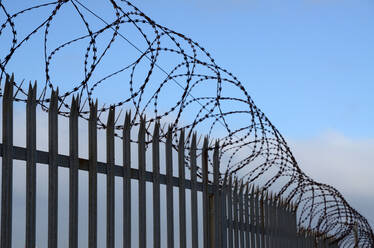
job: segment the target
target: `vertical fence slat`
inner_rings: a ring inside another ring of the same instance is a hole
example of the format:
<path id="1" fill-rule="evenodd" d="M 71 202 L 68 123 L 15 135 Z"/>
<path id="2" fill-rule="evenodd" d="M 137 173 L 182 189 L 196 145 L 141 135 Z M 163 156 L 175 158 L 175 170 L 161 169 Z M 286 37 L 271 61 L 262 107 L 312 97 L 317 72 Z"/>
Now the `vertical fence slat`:
<path id="1" fill-rule="evenodd" d="M 166 170 L 167 184 L 166 188 L 167 212 L 167 247 L 169 248 L 173 248 L 174 246 L 174 235 L 173 202 L 173 178 L 172 157 L 172 129 L 170 126 L 167 133 L 165 152 L 166 164 Z"/>
<path id="2" fill-rule="evenodd" d="M 153 163 L 153 228 L 154 244 L 154 248 L 160 248 L 161 246 L 160 233 L 160 174 L 159 141 L 159 122 L 156 122 L 155 125 L 153 134 L 152 151 L 153 159 L 152 157 Z"/>
<path id="3" fill-rule="evenodd" d="M 146 161 L 145 138 L 145 122 L 146 122 L 145 118 L 141 118 L 138 136 L 138 155 L 139 177 L 139 185 L 138 183 L 139 191 L 139 229 L 139 248 L 146 248 L 146 236 L 147 238 L 146 231 L 146 192 L 145 177 Z"/>
<path id="4" fill-rule="evenodd" d="M 33 88 L 30 83 L 29 87 L 27 103 L 26 124 L 26 143 L 27 147 L 26 176 L 26 248 L 35 248 L 35 242 L 36 214 L 36 83 Z"/>
<path id="5" fill-rule="evenodd" d="M 274 206 L 275 218 L 275 240 L 277 244 L 277 247 L 281 247 L 280 230 L 280 208 L 279 210 L 280 203 L 280 199 L 278 198 L 275 202 Z"/>
<path id="6" fill-rule="evenodd" d="M 269 230 L 271 226 L 270 221 L 270 216 L 269 218 L 270 212 L 270 208 L 269 204 L 270 204 L 269 198 L 269 194 L 267 191 L 265 199 L 265 229 L 264 227 L 265 235 L 265 239 L 266 247 L 269 247 L 270 241 L 270 230 Z"/>
<path id="7" fill-rule="evenodd" d="M 57 162 L 58 146 L 58 89 L 55 91 L 52 90 L 49 109 L 49 131 L 48 135 L 49 145 L 49 159 L 48 194 L 48 248 L 57 248 L 58 235 L 57 237 L 58 231 L 58 166 Z"/>
<path id="8" fill-rule="evenodd" d="M 275 226 L 274 215 L 274 200 L 273 195 L 274 194 L 270 193 L 269 204 L 269 219 L 270 217 L 269 232 L 270 239 L 269 246 L 271 247 L 275 247 L 275 243 L 274 230 Z"/>
<path id="9" fill-rule="evenodd" d="M 78 151 L 78 110 L 77 99 L 73 96 L 72 100 L 69 119 L 69 157 L 69 206 L 69 248 L 78 248 L 78 172 L 79 168 Z"/>
<path id="10" fill-rule="evenodd" d="M 203 184 L 203 236 L 204 248 L 210 248 L 210 244 L 209 239 L 210 238 L 209 231 L 209 223 L 210 219 L 209 218 L 209 205 L 208 184 L 208 140 L 206 137 L 204 140 L 202 154 L 202 164 Z"/>
<path id="11" fill-rule="evenodd" d="M 291 239 L 293 240 L 292 243 L 293 247 L 297 247 L 297 235 L 296 237 L 297 231 L 297 225 L 296 214 L 297 208 L 295 204 L 292 204 L 291 215 L 292 226 L 291 233 L 293 238 Z M 324 240 L 323 241 L 324 243 Z"/>
<path id="12" fill-rule="evenodd" d="M 292 223 L 289 223 L 289 207 L 286 202 L 284 208 L 284 223 L 283 227 L 284 229 L 284 233 L 283 235 L 285 239 L 285 246 L 290 247 L 289 240 L 290 237 L 289 236 L 290 232 L 289 234 L 290 224 Z"/>
<path id="13" fill-rule="evenodd" d="M 290 203 L 287 203 L 286 209 L 286 213 L 285 226 L 287 226 L 287 231 L 286 235 L 287 243 L 288 247 L 292 247 L 292 224 L 291 211 L 291 207 Z"/>
<path id="14" fill-rule="evenodd" d="M 250 222 L 249 209 L 249 186 L 247 183 L 246 188 L 246 190 L 244 196 L 244 204 L 245 222 L 245 238 L 246 248 L 250 248 L 250 239 L 249 230 L 250 232 L 249 226 Z"/>
<path id="15" fill-rule="evenodd" d="M 233 194 L 232 189 L 232 176 L 231 174 L 229 178 L 228 195 L 228 204 L 227 202 L 228 208 L 228 246 L 229 248 L 233 248 L 233 216 L 232 211 L 233 203 L 232 198 Z"/>
<path id="16" fill-rule="evenodd" d="M 227 222 L 227 179 L 227 174 L 224 178 L 222 185 L 221 198 L 221 236 L 222 234 L 221 240 L 222 244 L 222 248 L 227 248 L 227 227 L 228 229 Z"/>
<path id="17" fill-rule="evenodd" d="M 281 232 L 283 246 L 286 247 L 287 245 L 287 234 L 286 221 L 285 216 L 286 218 L 285 203 L 286 202 L 282 201 L 281 212 L 281 226 L 282 234 Z"/>
<path id="18" fill-rule="evenodd" d="M 278 202 L 277 211 L 277 215 L 278 221 L 277 225 L 278 229 L 278 238 L 280 246 L 281 247 L 283 247 L 284 246 L 283 235 L 282 236 L 283 232 L 282 228 L 283 224 L 283 218 L 282 205 L 283 203 L 281 198 Z"/>
<path id="19" fill-rule="evenodd" d="M 214 220 L 215 218 L 214 227 L 214 247 L 222 247 L 221 242 L 221 233 L 220 235 L 221 227 L 220 207 L 219 180 L 220 175 L 219 150 L 219 145 L 218 140 L 215 144 L 215 146 L 213 156 L 213 183 L 214 205 Z"/>
<path id="20" fill-rule="evenodd" d="M 243 202 L 243 193 L 244 185 L 242 180 L 241 183 L 239 193 L 239 224 L 240 242 L 240 247 L 243 248 L 244 248 L 244 219 Z"/>
<path id="21" fill-rule="evenodd" d="M 89 231 L 88 235 L 89 243 L 89 247 L 96 248 L 97 246 L 97 100 L 94 104 L 93 101 L 90 105 L 89 128 L 89 135 L 88 140 L 89 144 L 89 208 L 89 218 L 88 225 Z"/>
<path id="22" fill-rule="evenodd" d="M 278 243 L 277 247 L 281 247 L 280 230 L 280 207 L 279 209 L 280 203 L 280 199 L 278 198 L 275 202 L 274 208 L 275 214 L 275 238 L 277 245 Z"/>
<path id="23" fill-rule="evenodd" d="M 123 171 L 124 169 L 123 178 L 123 243 L 124 247 L 131 247 L 131 145 L 130 141 L 131 127 L 130 118 L 131 120 L 131 113 L 127 112 L 125 117 L 123 133 Z"/>
<path id="24" fill-rule="evenodd" d="M 278 247 L 281 247 L 282 243 L 281 245 L 280 227 L 281 223 L 280 224 L 281 219 L 280 218 L 281 216 L 280 207 L 281 206 L 280 201 L 282 200 L 278 199 L 277 200 L 275 203 L 275 216 L 276 214 L 275 235 L 276 242 L 278 245 Z"/>
<path id="25" fill-rule="evenodd" d="M 107 214 L 107 248 L 114 248 L 115 244 L 115 195 L 114 172 L 114 151 L 115 147 L 114 142 L 114 130 L 115 110 L 112 106 L 109 111 L 107 123 L 106 137 L 107 173 L 107 210 L 106 208 Z"/>
<path id="26" fill-rule="evenodd" d="M 292 231 L 294 236 L 294 241 L 293 243 L 295 248 L 297 248 L 297 218 L 296 220 L 297 216 L 297 208 L 296 204 L 294 204 L 292 210 L 292 219 L 293 227 Z"/>
<path id="27" fill-rule="evenodd" d="M 13 179 L 13 161 L 12 157 L 13 139 L 13 87 L 14 77 L 13 74 L 9 80 L 9 76 L 6 77 L 6 80 L 3 98 L 3 147 L 2 170 L 2 191 L 1 200 L 2 198 L 1 207 L 1 248 L 7 248 L 11 247 L 12 235 L 12 201 Z"/>
<path id="28" fill-rule="evenodd" d="M 287 244 L 290 247 L 292 247 L 292 226 L 291 209 L 291 205 L 288 203 L 286 211 L 287 215 L 287 218 L 285 223 L 287 226 L 287 237 L 286 237 L 288 241 Z"/>
<path id="29" fill-rule="evenodd" d="M 192 137 L 190 152 L 190 156 L 191 176 L 191 220 L 192 242 L 192 247 L 194 248 L 198 248 L 198 228 L 197 207 L 197 193 L 196 189 L 197 177 L 196 154 L 196 134 L 194 133 Z"/>
<path id="30" fill-rule="evenodd" d="M 233 209 L 234 213 L 234 240 L 235 248 L 239 248 L 239 224 L 238 207 L 239 203 L 238 194 L 238 183 L 237 179 L 235 180 L 234 193 Z"/>
<path id="31" fill-rule="evenodd" d="M 285 204 L 283 200 L 281 201 L 280 210 L 280 234 L 282 246 L 285 247 L 286 245 L 286 241 L 285 234 L 287 234 L 287 233 L 285 229 L 285 221 L 284 219 L 285 215 L 284 208 L 284 204 Z"/>
<path id="32" fill-rule="evenodd" d="M 254 187 L 252 184 L 252 188 L 250 196 L 250 221 L 251 227 L 250 225 L 251 237 L 251 247 L 255 247 L 255 213 L 254 206 L 255 208 L 254 199 Z"/>
<path id="33" fill-rule="evenodd" d="M 255 223 L 256 241 L 256 247 L 260 248 L 260 241 L 261 237 L 260 228 L 260 210 L 259 197 L 260 191 L 258 187 L 257 188 L 255 194 L 254 204 L 255 214 Z"/>
<path id="34" fill-rule="evenodd" d="M 179 209 L 180 239 L 180 248 L 186 248 L 186 211 L 185 190 L 185 168 L 184 147 L 184 130 L 182 130 L 180 136 L 178 147 L 178 153 L 179 183 Z"/>
<path id="35" fill-rule="evenodd" d="M 260 211 L 259 215 L 260 219 L 261 237 L 261 248 L 265 248 L 265 205 L 265 195 L 263 191 L 261 189 L 260 196 L 260 207 L 259 211 Z"/>
<path id="36" fill-rule="evenodd" d="M 287 213 L 286 217 L 285 224 L 287 227 L 287 237 L 286 235 L 287 243 L 288 247 L 292 247 L 292 236 L 291 238 L 292 232 L 292 221 L 290 213 L 290 207 L 291 207 L 289 203 L 288 202 L 286 209 L 286 215 Z"/>

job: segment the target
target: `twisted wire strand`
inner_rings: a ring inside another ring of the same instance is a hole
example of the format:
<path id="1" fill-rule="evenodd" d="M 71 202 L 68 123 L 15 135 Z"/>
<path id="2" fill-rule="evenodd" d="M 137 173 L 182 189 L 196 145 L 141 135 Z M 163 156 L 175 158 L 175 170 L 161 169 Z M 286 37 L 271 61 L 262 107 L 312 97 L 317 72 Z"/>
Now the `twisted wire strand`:
<path id="1" fill-rule="evenodd" d="M 266 116 L 255 104 L 241 82 L 232 73 L 216 64 L 211 54 L 198 43 L 180 33 L 174 31 L 157 23 L 142 12 L 130 2 L 125 0 L 107 0 L 106 5 L 112 12 L 111 21 L 107 21 L 92 10 L 79 0 L 67 0 L 50 2 L 34 6 L 27 6 L 18 12 L 10 13 L 4 1 L 0 1 L 0 41 L 2 47 L 9 47 L 0 51 L 0 97 L 5 80 L 12 72 L 12 64 L 16 64 L 22 57 L 21 49 L 33 49 L 27 46 L 34 40 L 43 45 L 41 57 L 43 72 L 34 78 L 42 82 L 41 89 L 38 99 L 38 105 L 47 112 L 51 91 L 66 85 L 58 84 L 59 78 L 53 65 L 70 53 L 66 50 L 77 45 L 82 53 L 82 72 L 69 89 L 59 91 L 59 115 L 69 116 L 71 96 L 78 96 L 79 108 L 79 117 L 88 120 L 90 105 L 100 96 L 103 89 L 110 87 L 113 82 L 119 82 L 127 87 L 111 102 L 101 103 L 99 110 L 98 127 L 105 130 L 106 112 L 111 108 L 132 110 L 132 126 L 138 126 L 141 118 L 147 114 L 147 143 L 152 141 L 151 129 L 157 121 L 161 123 L 160 140 L 165 141 L 168 123 L 172 127 L 174 149 L 177 149 L 179 130 L 186 130 L 186 147 L 189 147 L 191 135 L 197 131 L 207 134 L 212 140 L 210 148 L 214 147 L 213 137 L 219 140 L 221 166 L 224 170 L 221 177 L 221 182 L 230 175 L 239 178 L 245 183 L 260 185 L 263 191 L 270 190 L 276 192 L 276 197 L 296 206 L 298 215 L 298 226 L 300 231 L 311 230 L 321 236 L 327 235 L 344 247 L 355 246 L 355 229 L 360 247 L 374 247 L 374 236 L 368 221 L 352 207 L 338 191 L 331 186 L 314 181 L 301 170 L 284 138 Z M 55 37 L 55 32 L 67 32 L 58 30 L 58 20 L 64 18 L 64 12 L 73 13 L 77 19 L 73 25 L 82 26 L 82 33 L 66 39 L 67 34 Z M 19 20 L 28 14 L 46 13 L 44 18 L 21 37 L 17 31 L 21 29 Z M 105 66 L 113 54 L 119 51 L 119 45 L 124 43 L 132 47 L 125 62 L 115 61 L 119 66 L 113 69 Z M 20 102 L 27 101 L 27 90 L 22 81 L 16 78 L 14 85 L 16 89 L 14 100 Z M 124 112 L 118 110 L 116 120 L 116 137 L 121 138 L 123 126 Z M 121 32 L 131 30 L 142 45 L 141 49 Z M 200 167 L 197 175 L 201 175 Z M 115 87 L 112 92 L 117 93 Z"/>

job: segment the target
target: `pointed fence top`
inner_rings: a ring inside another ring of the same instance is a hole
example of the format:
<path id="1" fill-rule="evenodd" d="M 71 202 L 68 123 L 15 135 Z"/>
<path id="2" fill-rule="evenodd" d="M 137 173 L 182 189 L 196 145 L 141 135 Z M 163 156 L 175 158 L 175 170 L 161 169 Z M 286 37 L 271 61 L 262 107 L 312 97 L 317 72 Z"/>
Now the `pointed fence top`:
<path id="1" fill-rule="evenodd" d="M 6 80 L 4 90 L 4 96 L 3 94 L 4 99 L 12 99 L 13 97 L 13 90 L 14 78 L 14 74 L 12 74 L 10 78 L 8 74 L 6 77 Z"/>
<path id="2" fill-rule="evenodd" d="M 179 143 L 179 147 L 180 147 L 184 146 L 185 138 L 185 133 L 184 129 L 181 129 L 180 134 Z"/>
<path id="3" fill-rule="evenodd" d="M 58 102 L 59 90 L 57 86 L 57 89 L 51 91 L 50 104 L 49 110 L 52 111 L 56 111 L 58 106 Z"/>
<path id="4" fill-rule="evenodd" d="M 29 84 L 28 93 L 27 100 L 29 104 L 31 101 L 35 101 L 36 97 L 36 86 L 37 84 L 35 80 L 34 85 L 33 87 L 31 82 L 30 80 Z"/>
<path id="5" fill-rule="evenodd" d="M 127 132 L 126 131 L 131 129 L 131 111 L 127 111 L 125 115 L 124 123 L 123 132 Z"/>
<path id="6" fill-rule="evenodd" d="M 113 107 L 111 107 L 109 111 L 107 123 L 107 127 L 110 127 L 114 126 L 115 118 L 115 108 Z"/>
<path id="7" fill-rule="evenodd" d="M 156 121 L 154 127 L 153 136 L 153 140 L 154 142 L 158 142 L 159 140 L 158 141 L 159 137 L 159 133 L 160 125 L 159 121 Z M 126 115 L 127 117 L 127 114 Z M 126 124 L 126 121 L 125 122 Z"/>

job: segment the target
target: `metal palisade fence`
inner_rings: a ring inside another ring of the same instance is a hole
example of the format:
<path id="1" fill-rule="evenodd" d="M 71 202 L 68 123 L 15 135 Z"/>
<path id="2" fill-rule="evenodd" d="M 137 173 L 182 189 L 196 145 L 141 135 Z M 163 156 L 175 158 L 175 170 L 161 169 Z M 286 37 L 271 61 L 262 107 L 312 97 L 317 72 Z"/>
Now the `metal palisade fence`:
<path id="1" fill-rule="evenodd" d="M 204 140 L 202 148 L 197 148 L 196 134 L 192 137 L 189 149 L 184 148 L 185 140 L 183 130 L 179 135 L 179 144 L 175 147 L 178 153 L 176 165 L 173 159 L 172 128 L 167 132 L 165 146 L 165 161 L 160 160 L 159 122 L 155 124 L 152 137 L 151 148 L 152 171 L 146 171 L 146 160 L 147 145 L 145 141 L 146 131 L 146 119 L 142 118 L 138 132 L 137 152 L 131 152 L 131 115 L 126 113 L 122 138 L 123 165 L 115 165 L 115 117 L 114 108 L 109 111 L 106 132 L 106 162 L 98 162 L 97 113 L 97 103 L 90 106 L 90 117 L 88 121 L 88 159 L 78 158 L 78 112 L 77 99 L 73 97 L 69 119 L 69 156 L 58 154 L 58 92 L 52 91 L 51 99 L 48 111 L 48 152 L 36 149 L 36 87 L 30 85 L 26 108 L 26 147 L 13 146 L 13 77 L 7 77 L 2 103 L 3 140 L 0 149 L 2 160 L 1 223 L 1 248 L 12 248 L 12 213 L 13 159 L 26 161 L 26 233 L 25 242 L 27 248 L 36 248 L 36 167 L 37 163 L 48 165 L 48 248 L 58 247 L 58 167 L 69 168 L 69 248 L 78 247 L 78 201 L 78 170 L 88 171 L 89 184 L 88 203 L 88 243 L 90 248 L 97 247 L 98 232 L 97 209 L 98 200 L 97 193 L 98 186 L 97 177 L 98 173 L 106 175 L 106 222 L 106 247 L 111 248 L 115 247 L 115 177 L 121 178 L 123 183 L 123 232 L 123 247 L 131 247 L 132 231 L 131 219 L 138 217 L 138 245 L 142 248 L 147 247 L 147 239 L 152 238 L 153 247 L 161 247 L 160 185 L 166 185 L 166 211 L 167 247 L 187 247 L 187 237 L 191 237 L 189 244 L 192 248 L 202 247 L 206 248 L 217 247 L 239 248 L 258 247 L 339 247 L 329 237 L 306 230 L 297 230 L 296 215 L 296 206 L 286 203 L 271 193 L 241 182 L 229 175 L 224 176 L 220 175 L 219 146 L 217 141 L 212 153 L 208 147 L 208 138 Z M 138 180 L 138 216 L 132 215 L 131 202 L 131 180 Z M 147 209 L 151 204 L 153 213 L 153 235 L 147 235 Z M 152 183 L 152 203 L 146 196 L 146 182 Z M 160 174 L 160 162 L 165 162 L 166 174 Z M 178 205 L 174 201 L 174 188 L 178 188 Z M 131 168 L 131 161 L 137 161 L 138 169 Z M 190 178 L 186 179 L 186 164 L 190 169 Z M 174 220 L 174 212 L 177 208 L 180 220 Z M 197 170 L 199 162 L 202 169 L 201 176 Z M 173 171 L 177 167 L 178 177 L 173 176 Z M 187 217 L 191 218 L 190 225 L 185 224 Z M 213 166 L 212 174 L 208 168 L 210 162 Z M 202 220 L 199 220 L 198 211 L 202 211 Z M 201 242 L 198 234 L 199 230 L 203 233 Z M 198 199 L 198 192 L 202 193 L 202 201 Z M 190 207 L 186 209 L 186 202 L 190 199 Z M 175 222 L 180 226 L 175 229 Z M 188 152 L 188 162 L 185 156 Z M 174 240 L 179 240 L 178 246 Z M 211 173 L 213 180 L 209 180 Z M 199 157 L 196 152 L 201 152 Z"/>

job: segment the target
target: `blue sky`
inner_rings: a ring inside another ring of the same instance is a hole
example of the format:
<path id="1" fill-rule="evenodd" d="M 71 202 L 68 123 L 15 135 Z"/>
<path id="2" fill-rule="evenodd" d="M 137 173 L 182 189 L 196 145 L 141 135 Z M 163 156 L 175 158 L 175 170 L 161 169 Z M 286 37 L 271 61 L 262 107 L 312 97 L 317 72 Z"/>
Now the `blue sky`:
<path id="1" fill-rule="evenodd" d="M 182 0 L 178 1 L 164 0 L 157 1 L 145 0 L 133 0 L 134 5 L 160 24 L 186 35 L 198 42 L 210 52 L 215 59 L 217 64 L 230 71 L 239 78 L 257 105 L 286 138 L 303 170 L 319 181 L 330 184 L 338 188 L 353 206 L 359 210 L 374 225 L 374 183 L 372 179 L 374 172 L 374 117 L 373 113 L 374 99 L 374 2 L 367 0 L 288 0 L 284 1 L 270 0 Z M 74 19 L 66 18 L 58 24 L 60 34 L 73 33 L 79 29 L 73 25 Z M 90 2 L 90 7 L 98 14 L 105 17 L 109 14 L 100 1 Z M 40 69 L 37 62 L 26 59 L 21 70 Z M 66 66 L 75 67 L 77 62 L 74 48 L 69 53 L 69 62 Z M 118 47 L 118 57 L 133 53 L 124 40 L 123 45 L 125 52 Z M 102 90 L 101 99 L 112 99 L 111 90 Z M 21 2 L 7 0 L 8 7 L 18 9 Z M 25 54 L 32 59 L 40 47 L 34 47 Z M 75 74 L 61 72 L 60 79 L 73 79 Z M 136 37 L 127 37 L 141 47 Z M 64 83 L 60 86 L 68 88 L 72 85 Z M 79 0 L 84 4 L 88 0 Z M 30 23 L 24 22 L 25 27 Z"/>
<path id="2" fill-rule="evenodd" d="M 285 136 L 293 138 L 310 138 L 328 130 L 334 130 L 355 138 L 374 138 L 372 109 L 374 105 L 374 99 L 372 95 L 374 91 L 374 31 L 374 2 L 346 0 L 341 1 L 329 0 L 271 1 L 248 0 L 226 1 L 165 1 L 134 1 L 138 7 L 159 23 L 192 37 L 211 52 L 218 64 L 234 73 L 243 83 L 255 102 Z"/>
<path id="3" fill-rule="evenodd" d="M 371 29 L 374 25 L 374 5 L 373 1 L 333 0 L 290 0 L 281 2 L 276 0 L 194 1 L 149 1 L 132 1 L 141 10 L 159 23 L 186 35 L 198 42 L 212 54 L 218 64 L 232 72 L 240 79 L 255 102 L 286 137 L 295 138 L 309 138 L 330 130 L 341 132 L 350 137 L 363 139 L 374 138 L 373 124 L 374 120 L 371 110 L 374 105 L 374 99 L 371 95 L 374 91 L 374 73 L 372 69 L 374 64 L 374 33 Z M 67 17 L 53 29 L 63 35 L 67 32 L 72 35 L 82 30 L 73 24 L 77 19 Z M 105 18 L 112 14 L 109 8 L 104 8 L 101 1 L 88 4 L 95 12 Z M 7 6 L 11 9 L 20 9 L 24 5 L 19 2 L 13 3 L 8 2 Z M 76 66 L 75 50 L 71 50 L 71 67 Z M 123 40 L 123 47 L 126 52 L 133 52 L 127 43 Z M 31 57 L 40 50 L 34 49 L 39 45 L 34 45 L 33 50 L 26 53 Z M 65 73 L 60 77 L 68 81 L 75 77 L 70 75 Z M 127 37 L 142 48 L 136 37 Z M 37 62 L 31 64 L 24 60 L 25 66 L 38 66 Z M 91 20 L 101 25 L 93 16 Z M 109 93 L 103 92 L 102 99 Z M 17 28 L 24 28 L 25 22 Z"/>

